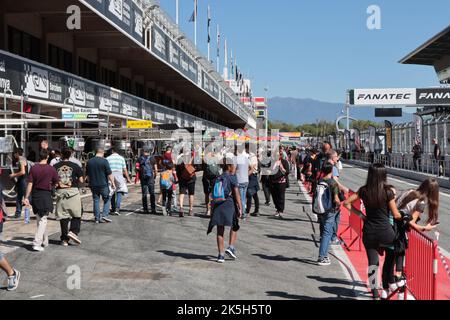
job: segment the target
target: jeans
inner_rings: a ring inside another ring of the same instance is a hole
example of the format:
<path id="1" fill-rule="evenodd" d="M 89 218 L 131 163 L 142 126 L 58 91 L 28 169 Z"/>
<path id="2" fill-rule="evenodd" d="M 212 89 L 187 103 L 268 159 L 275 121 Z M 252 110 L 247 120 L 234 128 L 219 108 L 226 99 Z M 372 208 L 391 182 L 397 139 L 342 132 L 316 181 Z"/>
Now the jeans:
<path id="1" fill-rule="evenodd" d="M 25 196 L 26 192 L 26 189 L 27 185 L 25 180 L 24 180 L 20 182 L 17 182 L 16 187 L 17 192 L 16 203 L 16 208 L 15 215 L 17 216 L 21 216 L 22 208 L 22 201 Z"/>
<path id="2" fill-rule="evenodd" d="M 144 210 L 144 212 L 148 212 L 148 194 L 150 194 L 151 209 L 153 213 L 154 212 L 156 211 L 156 205 L 155 188 L 155 184 L 153 180 L 154 179 L 150 179 L 146 178 L 148 179 L 141 180 L 142 198 L 142 202 Z"/>
<path id="3" fill-rule="evenodd" d="M 253 196 L 247 195 L 246 212 L 248 214 L 250 214 L 251 209 L 252 205 L 252 197 L 255 202 L 255 213 L 259 213 L 259 197 L 257 191 Z"/>
<path id="4" fill-rule="evenodd" d="M 243 207 L 242 209 L 244 217 L 245 219 L 246 215 L 246 198 L 248 186 L 250 184 L 246 183 L 243 183 L 239 184 L 239 190 L 241 198 L 242 207 Z"/>
<path id="5" fill-rule="evenodd" d="M 328 251 L 333 232 L 336 219 L 337 212 L 329 212 L 331 213 L 327 213 L 320 215 L 319 216 L 320 222 L 322 227 L 322 231 L 319 252 L 319 258 L 323 258 L 328 257 Z"/>
<path id="6" fill-rule="evenodd" d="M 113 194 L 111 202 L 111 208 L 112 212 L 120 211 L 121 206 L 122 198 L 124 195 L 124 193 L 118 192 L 117 192 Z"/>
<path id="7" fill-rule="evenodd" d="M 100 221 L 102 217 L 106 218 L 109 216 L 109 212 L 110 208 L 111 198 L 109 194 L 109 187 L 92 187 L 91 189 L 93 197 L 94 207 L 94 211 L 95 219 L 96 221 Z M 100 197 L 102 197 L 104 205 L 103 208 L 102 215 L 100 215 Z"/>
<path id="8" fill-rule="evenodd" d="M 262 188 L 264 193 L 266 204 L 270 202 L 271 198 L 271 188 L 268 176 L 263 176 L 261 180 L 262 184 Z"/>
<path id="9" fill-rule="evenodd" d="M 331 240 L 333 242 L 337 240 L 337 235 L 338 229 L 340 222 L 341 213 L 342 212 L 338 211 L 335 216 L 335 221 L 333 230 L 333 234 Z"/>

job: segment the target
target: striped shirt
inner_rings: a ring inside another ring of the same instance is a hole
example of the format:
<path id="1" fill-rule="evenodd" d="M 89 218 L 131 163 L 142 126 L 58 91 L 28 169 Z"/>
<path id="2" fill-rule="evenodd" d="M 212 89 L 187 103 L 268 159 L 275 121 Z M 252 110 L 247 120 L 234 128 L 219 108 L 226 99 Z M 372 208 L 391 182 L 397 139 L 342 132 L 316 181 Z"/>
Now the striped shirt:
<path id="1" fill-rule="evenodd" d="M 116 172 L 123 172 L 123 171 L 126 167 L 125 159 L 121 156 L 118 154 L 113 154 L 107 158 L 108 161 L 111 168 L 111 171 Z"/>

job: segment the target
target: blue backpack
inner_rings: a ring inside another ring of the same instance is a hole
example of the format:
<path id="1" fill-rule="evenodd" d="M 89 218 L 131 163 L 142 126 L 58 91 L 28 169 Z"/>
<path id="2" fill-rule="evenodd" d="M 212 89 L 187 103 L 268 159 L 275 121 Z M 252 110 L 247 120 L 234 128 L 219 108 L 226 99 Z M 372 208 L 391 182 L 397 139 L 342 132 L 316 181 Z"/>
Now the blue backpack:
<path id="1" fill-rule="evenodd" d="M 230 181 L 229 180 L 226 176 L 222 175 L 215 180 L 214 184 L 214 188 L 212 194 L 212 202 L 215 204 L 220 204 L 225 202 L 231 195 Z"/>
<path id="2" fill-rule="evenodd" d="M 141 173 L 143 177 L 149 178 L 153 178 L 154 177 L 153 166 L 151 162 L 152 157 L 143 157 L 140 162 Z"/>

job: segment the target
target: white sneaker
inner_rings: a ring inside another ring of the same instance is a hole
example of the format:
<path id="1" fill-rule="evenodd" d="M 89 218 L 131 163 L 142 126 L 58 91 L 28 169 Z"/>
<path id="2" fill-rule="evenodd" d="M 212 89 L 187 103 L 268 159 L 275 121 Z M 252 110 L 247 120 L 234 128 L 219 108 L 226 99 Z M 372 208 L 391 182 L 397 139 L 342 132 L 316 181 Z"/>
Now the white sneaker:
<path id="1" fill-rule="evenodd" d="M 69 238 L 78 244 L 81 244 L 82 243 L 80 239 L 79 239 L 77 235 L 72 232 L 69 232 L 68 235 Z"/>
<path id="2" fill-rule="evenodd" d="M 34 251 L 39 252 L 43 252 L 44 250 L 45 249 L 41 246 L 37 246 L 35 244 L 32 248 Z"/>
<path id="3" fill-rule="evenodd" d="M 389 290 L 382 290 L 381 293 L 381 299 L 383 300 L 387 300 L 389 296 L 390 296 L 392 292 Z"/>
<path id="4" fill-rule="evenodd" d="M 20 275 L 21 275 L 19 271 L 15 269 L 14 270 L 14 275 L 9 277 L 8 276 L 8 280 L 7 291 L 12 291 L 16 290 L 19 284 L 20 279 Z"/>
<path id="5" fill-rule="evenodd" d="M 107 223 L 111 223 L 113 221 L 111 219 L 104 217 L 103 216 L 102 220 Z"/>

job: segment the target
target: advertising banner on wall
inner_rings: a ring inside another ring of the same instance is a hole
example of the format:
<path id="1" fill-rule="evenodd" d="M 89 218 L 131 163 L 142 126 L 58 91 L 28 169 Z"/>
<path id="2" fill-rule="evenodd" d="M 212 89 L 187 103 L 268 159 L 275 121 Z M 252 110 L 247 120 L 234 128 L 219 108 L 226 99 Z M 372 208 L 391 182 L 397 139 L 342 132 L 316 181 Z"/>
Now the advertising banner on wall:
<path id="1" fill-rule="evenodd" d="M 420 115 L 416 114 L 414 116 L 414 124 L 415 140 L 415 144 L 417 144 L 419 143 L 423 145 L 423 119 Z"/>
<path id="2" fill-rule="evenodd" d="M 416 105 L 416 89 L 401 88 L 399 89 L 355 89 L 350 92 L 350 105 L 361 106 L 386 105 Z"/>
<path id="3" fill-rule="evenodd" d="M 417 89 L 417 104 L 420 105 L 449 105 L 450 103 L 450 88 L 431 88 L 429 89 Z"/>
<path id="4" fill-rule="evenodd" d="M 123 31 L 132 37 L 140 43 L 143 43 L 143 11 L 131 0 L 79 0 L 83 3 L 89 5 L 97 11 L 103 19 L 108 20 L 114 24 Z"/>
<path id="5" fill-rule="evenodd" d="M 389 121 L 385 121 L 386 137 L 386 148 L 388 153 L 392 153 L 393 148 L 392 129 L 393 126 L 391 122 Z"/>
<path id="6" fill-rule="evenodd" d="M 421 106 L 450 105 L 450 88 L 401 88 L 397 89 L 358 89 L 350 90 L 350 105 L 359 106 L 387 106 L 391 105 L 408 106 L 414 107 Z"/>
<path id="7" fill-rule="evenodd" d="M 369 148 L 370 152 L 375 152 L 376 134 L 376 128 L 373 126 L 369 126 L 368 131 L 369 129 Z"/>
<path id="8" fill-rule="evenodd" d="M 197 84 L 198 80 L 198 65 L 187 53 L 183 51 L 181 47 L 164 32 L 163 30 L 156 26 L 152 26 L 152 36 L 151 51 L 173 67 L 185 76 Z"/>

